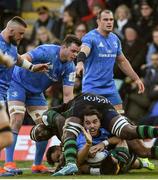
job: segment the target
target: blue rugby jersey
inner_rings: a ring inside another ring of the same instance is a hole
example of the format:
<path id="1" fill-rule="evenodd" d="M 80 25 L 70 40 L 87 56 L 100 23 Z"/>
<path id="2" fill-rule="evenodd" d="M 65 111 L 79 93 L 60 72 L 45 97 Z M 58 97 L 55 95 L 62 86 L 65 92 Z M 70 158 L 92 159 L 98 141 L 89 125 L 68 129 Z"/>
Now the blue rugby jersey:
<path id="1" fill-rule="evenodd" d="M 40 93 L 47 89 L 47 88 L 55 82 L 61 80 L 63 81 L 63 85 L 73 86 L 74 85 L 75 77 L 75 67 L 74 62 L 64 62 L 64 63 L 61 61 L 59 56 L 60 46 L 55 45 L 51 44 L 46 44 L 44 45 L 38 46 L 38 47 L 27 53 L 31 56 L 33 65 L 34 64 L 45 63 L 50 63 L 49 66 L 49 72 L 43 73 L 34 72 L 30 72 L 30 71 L 19 67 L 15 67 L 13 74 L 13 80 L 21 84 L 24 88 L 33 93 Z"/>
<path id="2" fill-rule="evenodd" d="M 117 36 L 113 33 L 112 32 L 107 36 L 106 37 L 100 34 L 97 30 L 98 29 L 94 29 L 86 34 L 82 39 L 82 44 L 88 46 L 91 50 L 89 55 L 85 61 L 84 65 L 85 69 L 85 72 L 83 77 L 82 86 L 82 92 L 87 92 L 99 94 L 111 94 L 116 91 L 116 88 L 115 83 L 113 77 L 113 69 L 116 57 L 120 55 L 122 52 L 121 44 L 120 41 Z"/>
<path id="3" fill-rule="evenodd" d="M 13 69 L 14 69 L 14 66 L 9 68 L 8 68 L 5 66 L 0 64 L 0 94 L 3 94 L 1 95 L 6 96 L 7 90 L 9 86 L 10 81 L 11 81 Z M 5 55 L 5 53 L 11 56 L 15 62 L 16 64 L 17 60 L 17 56 L 18 58 L 17 51 L 17 47 L 5 41 L 1 34 L 0 35 L 0 49 Z"/>
<path id="4" fill-rule="evenodd" d="M 100 128 L 100 134 L 98 136 L 94 137 L 92 137 L 92 145 L 96 145 L 100 143 L 106 139 L 108 139 L 108 138 L 110 135 L 110 133 L 106 130 L 104 128 Z M 81 150 L 86 143 L 86 140 L 84 134 L 81 132 L 78 136 L 76 142 L 77 142 L 77 146 L 78 150 Z"/>

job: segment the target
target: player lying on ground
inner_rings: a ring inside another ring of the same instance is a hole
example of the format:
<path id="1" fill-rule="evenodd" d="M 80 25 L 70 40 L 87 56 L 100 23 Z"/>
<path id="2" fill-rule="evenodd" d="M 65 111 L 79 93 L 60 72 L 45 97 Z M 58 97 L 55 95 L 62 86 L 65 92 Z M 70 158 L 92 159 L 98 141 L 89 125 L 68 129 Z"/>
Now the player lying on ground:
<path id="1" fill-rule="evenodd" d="M 43 122 L 49 127 L 54 128 L 55 132 L 57 129 L 57 124 L 60 124 L 59 133 L 62 135 L 61 129 L 64 124 L 64 117 L 57 113 L 62 113 L 66 118 L 69 117 L 66 121 L 64 128 L 64 134 L 63 138 L 64 146 L 64 154 L 66 162 L 66 171 L 61 169 L 60 173 L 55 173 L 55 175 L 62 175 L 71 174 L 78 171 L 76 164 L 77 149 L 76 142 L 76 138 L 80 132 L 82 127 L 83 119 L 84 115 L 88 108 L 96 109 L 102 117 L 101 122 L 101 126 L 106 129 L 112 134 L 127 140 L 138 139 L 136 138 L 143 139 L 157 137 L 158 135 L 158 129 L 154 127 L 150 126 L 135 126 L 129 123 L 127 118 L 118 114 L 109 101 L 104 97 L 88 93 L 86 94 L 82 94 L 78 96 L 68 103 L 61 106 L 53 109 L 49 109 L 43 116 Z M 145 150 L 145 146 L 142 152 L 141 146 L 138 145 L 133 147 L 137 150 L 134 152 L 140 155 L 138 156 L 145 157 L 158 158 L 157 153 L 158 149 L 155 145 L 151 148 Z M 63 120 L 59 123 L 60 118 Z M 54 133 L 52 129 L 52 136 Z M 38 140 L 37 136 L 35 140 Z M 55 120 L 57 117 L 58 121 Z"/>
<path id="2" fill-rule="evenodd" d="M 103 160 L 108 156 L 109 150 L 113 149 L 115 144 L 120 144 L 121 140 L 120 138 L 116 137 L 110 137 L 109 139 L 110 133 L 105 130 L 106 129 L 99 127 L 101 126 L 100 121 L 100 116 L 98 112 L 94 109 L 95 110 L 90 110 L 85 113 L 83 124 L 84 128 L 82 129 L 83 133 L 81 132 L 77 138 L 78 155 L 77 156 L 77 164 L 79 169 L 79 173 L 82 174 L 100 174 L 100 165 Z M 48 163 L 52 165 L 54 165 L 55 162 L 59 162 L 57 169 L 61 166 L 63 166 L 65 162 L 61 161 L 62 153 L 62 147 L 61 145 L 59 146 L 53 146 L 49 148 L 46 154 Z M 140 160 L 136 160 L 133 167 L 131 168 L 140 168 L 144 165 Z M 143 163 L 145 160 L 145 162 L 147 166 L 143 166 L 151 169 L 154 168 L 154 165 L 148 161 L 143 159 Z M 87 129 L 87 132 L 84 130 Z"/>
<path id="3" fill-rule="evenodd" d="M 107 139 L 110 133 L 109 133 L 105 130 L 103 128 L 99 128 L 100 135 L 94 134 L 97 133 L 97 128 L 96 126 L 90 129 L 90 131 L 93 137 L 93 147 L 92 144 L 91 140 L 89 137 L 90 134 L 85 132 L 84 130 L 84 134 L 86 137 L 86 141 L 81 132 L 77 138 L 78 156 L 77 154 L 78 160 L 77 162 L 79 170 L 79 173 L 84 174 L 96 174 L 103 173 L 100 169 L 104 169 L 103 170 L 105 174 L 106 170 L 108 174 L 115 172 L 115 166 L 114 169 L 106 169 L 102 167 L 104 166 L 100 166 L 101 162 L 105 159 L 108 154 L 108 150 L 112 149 L 110 148 L 112 147 L 108 145 L 113 145 L 121 142 L 119 138 L 115 137 L 109 138 Z M 145 155 L 140 151 L 139 153 L 139 147 L 138 149 L 136 148 L 140 146 L 142 151 L 148 156 L 149 155 L 150 157 L 150 153 L 151 149 L 145 147 L 141 140 L 130 140 L 132 141 L 128 141 L 131 148 L 132 156 L 129 156 L 129 158 L 132 158 L 132 166 L 130 162 L 130 168 L 136 168 L 134 169 L 145 167 L 149 169 L 153 169 L 154 165 L 147 160 L 148 159 L 142 160 L 136 159 L 136 154 L 138 154 L 145 157 Z M 47 154 L 46 153 L 48 162 L 52 165 L 57 162 L 59 163 L 56 169 L 58 171 L 59 167 L 63 166 L 65 162 L 64 161 L 62 151 L 62 146 L 53 146 L 48 149 Z M 31 138 L 34 140 L 38 140 L 38 141 L 42 140 L 43 137 L 45 140 L 49 138 L 53 135 L 54 135 L 53 130 L 53 128 L 48 127 L 43 124 L 39 124 L 39 125 L 34 126 L 31 132 Z M 94 120 L 95 115 L 91 115 L 93 116 L 84 116 L 92 119 L 92 121 L 96 122 L 96 117 Z M 89 151 L 94 157 L 90 157 L 86 158 Z M 117 151 L 119 150 L 120 155 L 124 149 L 117 149 Z M 130 144 L 135 145 L 136 149 L 133 149 L 133 146 Z M 122 163 L 126 164 L 125 160 L 122 160 L 124 161 L 120 163 Z M 84 122 L 84 126 L 88 128 L 88 127 Z M 120 171 L 123 172 L 128 172 L 124 170 L 122 170 Z M 92 110 L 92 112 L 97 112 L 94 110 Z M 85 123 L 88 120 L 86 119 Z M 114 151 L 110 151 L 110 153 L 112 152 Z M 101 163 L 104 164 L 105 167 L 105 163 Z M 125 152 L 122 153 L 126 153 L 126 150 Z M 111 164 L 113 163 L 112 161 Z"/>

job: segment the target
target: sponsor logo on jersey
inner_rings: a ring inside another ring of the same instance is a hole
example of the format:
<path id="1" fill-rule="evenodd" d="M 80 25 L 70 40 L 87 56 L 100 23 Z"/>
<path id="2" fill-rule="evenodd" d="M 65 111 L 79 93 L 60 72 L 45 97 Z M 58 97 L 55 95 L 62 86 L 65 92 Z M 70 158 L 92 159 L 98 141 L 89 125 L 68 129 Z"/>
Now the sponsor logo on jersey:
<path id="1" fill-rule="evenodd" d="M 13 91 L 11 94 L 12 97 L 17 97 L 18 96 L 18 92 L 17 91 Z"/>
<path id="2" fill-rule="evenodd" d="M 84 96 L 84 100 L 93 101 L 95 101 L 99 103 L 106 103 L 104 104 L 109 103 L 111 103 L 107 100 L 109 99 L 104 98 L 106 97 L 96 96 L 84 95 L 83 98 Z"/>
<path id="3" fill-rule="evenodd" d="M 104 44 L 101 42 L 100 42 L 98 47 L 104 47 Z"/>

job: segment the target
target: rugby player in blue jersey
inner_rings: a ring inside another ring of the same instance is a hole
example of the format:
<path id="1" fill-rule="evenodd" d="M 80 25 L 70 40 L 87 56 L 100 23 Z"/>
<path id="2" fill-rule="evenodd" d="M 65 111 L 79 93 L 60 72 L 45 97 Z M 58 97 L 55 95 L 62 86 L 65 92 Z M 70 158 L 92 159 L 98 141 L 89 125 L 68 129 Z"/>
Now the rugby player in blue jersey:
<path id="1" fill-rule="evenodd" d="M 47 103 L 43 93 L 46 89 L 54 83 L 58 81 L 62 80 L 63 86 L 63 101 L 66 102 L 73 98 L 73 88 L 75 80 L 75 66 L 73 61 L 76 57 L 80 49 L 81 42 L 76 36 L 72 35 L 68 35 L 63 42 L 61 46 L 56 45 L 52 44 L 47 44 L 39 46 L 31 51 L 21 56 L 23 58 L 33 62 L 34 64 L 43 63 L 49 63 L 49 67 L 48 72 L 42 73 L 33 73 L 27 70 L 23 69 L 19 67 L 15 67 L 10 85 L 8 92 L 8 100 L 9 112 L 11 120 L 11 129 L 12 127 L 14 141 L 12 145 L 6 149 L 6 162 L 5 167 L 8 171 L 11 169 L 9 165 L 13 163 L 13 155 L 17 139 L 18 133 L 22 124 L 26 110 L 32 118 L 37 125 L 40 121 L 42 113 L 47 110 Z M 35 160 L 32 169 L 32 173 L 43 173 L 49 170 L 45 166 L 41 164 L 47 143 L 47 140 L 42 142 L 36 142 L 36 149 Z"/>
<path id="2" fill-rule="evenodd" d="M 115 107 L 120 113 L 123 112 L 122 101 L 118 92 L 116 88 L 115 83 L 113 77 L 113 69 L 115 62 L 119 65 L 120 69 L 136 83 L 139 89 L 138 93 L 144 93 L 144 86 L 142 82 L 138 76 L 134 71 L 129 62 L 126 58 L 122 52 L 121 44 L 119 38 L 112 32 L 114 23 L 114 19 L 113 14 L 110 10 L 104 10 L 99 13 L 97 20 L 98 28 L 93 30 L 92 30 L 85 35 L 82 39 L 82 43 L 81 50 L 77 58 L 78 62 L 76 67 L 77 75 L 80 75 L 83 70 L 82 92 L 86 92 L 93 93 L 105 96 Z"/>
<path id="3" fill-rule="evenodd" d="M 0 106 L 4 107 L 1 107 L 0 118 L 1 116 L 0 123 L 0 139 L 1 149 L 11 144 L 11 139 L 12 133 L 10 128 L 8 118 L 6 114 L 5 116 L 5 107 L 7 99 L 7 92 L 12 76 L 13 69 L 15 64 L 22 67 L 30 70 L 31 71 L 43 71 L 47 70 L 48 65 L 46 64 L 42 64 L 34 65 L 30 62 L 21 58 L 18 54 L 17 51 L 17 46 L 20 42 L 24 35 L 25 30 L 27 26 L 23 19 L 17 16 L 16 16 L 10 20 L 7 24 L 5 29 L 0 33 Z M 13 174 L 6 172 L 3 168 L 1 169 L 0 170 L 0 176 L 8 176 L 13 175 Z M 19 172 L 18 169 L 17 172 Z"/>

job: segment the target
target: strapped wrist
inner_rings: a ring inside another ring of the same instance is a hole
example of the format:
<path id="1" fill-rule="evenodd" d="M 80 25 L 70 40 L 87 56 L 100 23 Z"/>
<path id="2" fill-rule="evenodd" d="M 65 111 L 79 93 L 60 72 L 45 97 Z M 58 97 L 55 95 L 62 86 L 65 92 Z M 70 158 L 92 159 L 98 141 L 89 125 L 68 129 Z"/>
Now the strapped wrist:
<path id="1" fill-rule="evenodd" d="M 79 54 L 77 56 L 77 62 L 84 62 L 86 58 L 87 58 L 85 53 L 83 52 L 79 52 Z"/>
<path id="2" fill-rule="evenodd" d="M 109 145 L 109 141 L 107 140 L 105 140 L 101 142 L 105 145 L 105 147 Z"/>
<path id="3" fill-rule="evenodd" d="M 26 69 L 31 71 L 32 73 L 33 71 L 34 65 L 32 63 L 25 59 L 23 59 L 21 66 L 22 67 Z"/>

